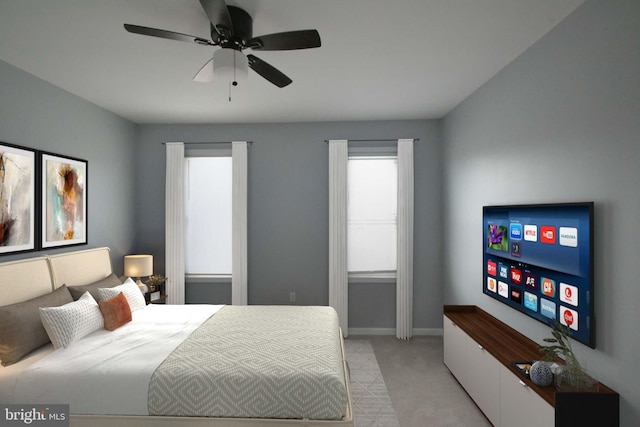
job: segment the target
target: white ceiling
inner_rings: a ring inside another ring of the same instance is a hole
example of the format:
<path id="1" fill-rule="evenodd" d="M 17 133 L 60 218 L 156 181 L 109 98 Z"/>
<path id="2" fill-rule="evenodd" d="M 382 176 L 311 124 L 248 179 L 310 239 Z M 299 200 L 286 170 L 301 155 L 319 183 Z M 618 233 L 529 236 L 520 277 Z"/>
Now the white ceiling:
<path id="1" fill-rule="evenodd" d="M 276 32 L 316 28 L 321 35 L 322 47 L 308 50 L 253 53 L 289 76 L 294 82 L 281 90 L 250 70 L 249 79 L 232 90 L 229 103 L 229 82 L 196 83 L 191 79 L 216 48 L 131 34 L 124 30 L 123 22 L 210 38 L 208 20 L 198 0 L 0 0 L 0 59 L 136 123 L 229 123 L 417 119 L 442 117 L 573 11 L 584 0 L 228 0 L 227 4 L 243 7 L 254 19 L 254 36 Z"/>

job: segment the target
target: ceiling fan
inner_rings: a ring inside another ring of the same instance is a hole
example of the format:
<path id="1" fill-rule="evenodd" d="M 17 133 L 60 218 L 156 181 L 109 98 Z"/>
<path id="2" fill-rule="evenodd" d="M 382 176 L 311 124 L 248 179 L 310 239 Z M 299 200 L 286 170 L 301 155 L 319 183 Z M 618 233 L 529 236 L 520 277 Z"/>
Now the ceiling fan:
<path id="1" fill-rule="evenodd" d="M 216 71 L 232 70 L 233 84 L 237 84 L 236 79 L 239 74 L 246 74 L 248 67 L 275 85 L 281 88 L 289 85 L 292 81 L 289 77 L 271 65 L 252 54 L 246 55 L 242 54 L 242 50 L 247 49 L 267 51 L 280 50 L 290 50 L 314 48 L 321 46 L 320 36 L 317 30 L 304 30 L 276 33 L 256 37 L 252 36 L 252 17 L 244 10 L 238 7 L 226 5 L 225 0 L 200 0 L 201 5 L 210 21 L 211 40 L 175 32 L 129 24 L 124 24 L 124 28 L 129 32 L 149 36 L 194 43 L 205 46 L 218 46 L 222 48 L 215 51 L 212 58 L 195 74 L 194 81 L 211 81 Z"/>

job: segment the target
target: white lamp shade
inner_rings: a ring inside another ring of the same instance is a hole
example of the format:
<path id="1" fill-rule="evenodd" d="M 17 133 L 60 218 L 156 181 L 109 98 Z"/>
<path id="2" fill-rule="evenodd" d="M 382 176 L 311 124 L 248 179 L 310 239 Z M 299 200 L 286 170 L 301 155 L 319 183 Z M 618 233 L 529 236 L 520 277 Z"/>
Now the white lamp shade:
<path id="1" fill-rule="evenodd" d="M 142 277 L 149 276 L 153 274 L 153 255 L 126 255 L 124 261 L 124 275 L 131 277 Z"/>
<path id="2" fill-rule="evenodd" d="M 247 79 L 248 73 L 248 58 L 241 52 L 234 49 L 226 48 L 221 48 L 223 49 L 216 50 L 213 55 L 213 75 L 217 78 L 221 78 L 230 81 L 243 81 Z"/>

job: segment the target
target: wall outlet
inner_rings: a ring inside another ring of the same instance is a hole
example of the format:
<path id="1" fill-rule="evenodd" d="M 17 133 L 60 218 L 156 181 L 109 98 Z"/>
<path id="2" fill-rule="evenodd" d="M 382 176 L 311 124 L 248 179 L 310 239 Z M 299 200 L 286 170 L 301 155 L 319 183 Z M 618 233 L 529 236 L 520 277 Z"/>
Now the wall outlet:
<path id="1" fill-rule="evenodd" d="M 289 297 L 289 302 L 295 302 L 296 300 L 296 293 L 294 292 L 290 292 Z"/>

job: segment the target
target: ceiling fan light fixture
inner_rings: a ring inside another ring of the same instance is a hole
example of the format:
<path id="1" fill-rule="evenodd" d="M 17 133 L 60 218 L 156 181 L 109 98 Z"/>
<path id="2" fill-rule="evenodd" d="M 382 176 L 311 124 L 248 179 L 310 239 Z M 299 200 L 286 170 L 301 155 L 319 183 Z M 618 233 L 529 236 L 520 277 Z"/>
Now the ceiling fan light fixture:
<path id="1" fill-rule="evenodd" d="M 229 48 L 221 48 L 223 49 L 216 50 L 213 55 L 213 73 L 216 78 L 221 78 L 230 81 L 243 81 L 247 79 L 248 75 L 248 59 L 242 52 Z"/>

